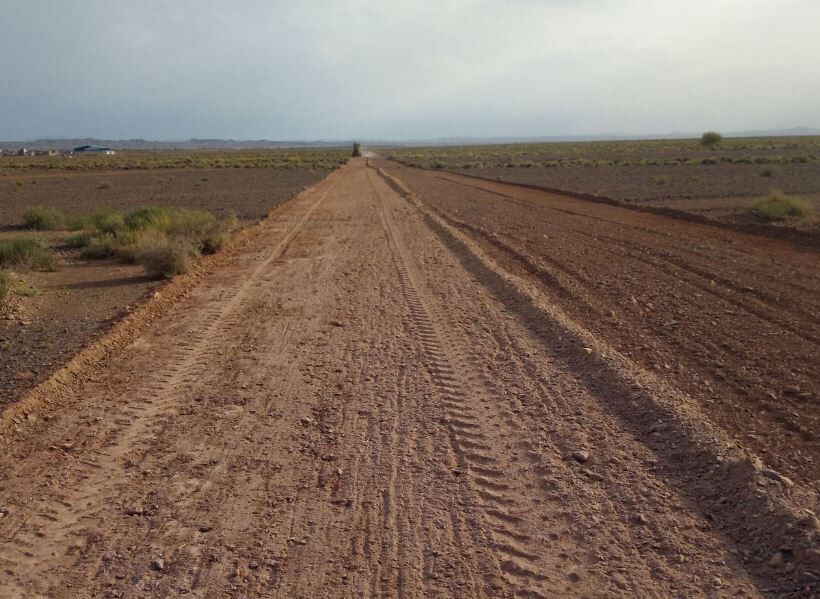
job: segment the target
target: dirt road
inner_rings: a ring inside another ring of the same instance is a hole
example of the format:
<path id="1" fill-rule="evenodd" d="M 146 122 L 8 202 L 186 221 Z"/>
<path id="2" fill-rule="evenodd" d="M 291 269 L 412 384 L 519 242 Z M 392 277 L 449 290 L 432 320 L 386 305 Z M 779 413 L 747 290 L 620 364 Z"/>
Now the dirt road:
<path id="1" fill-rule="evenodd" d="M 631 305 L 629 288 L 613 288 L 619 278 L 638 286 L 643 272 L 627 264 L 625 254 L 654 269 L 663 261 L 645 239 L 667 235 L 669 262 L 691 274 L 670 273 L 655 294 L 692 282 L 704 252 L 680 252 L 684 234 L 693 235 L 691 247 L 723 243 L 728 234 L 658 218 L 656 224 L 634 223 L 636 248 L 619 237 L 606 252 L 594 245 L 604 236 L 586 216 L 568 237 L 570 209 L 545 195 L 490 183 L 442 180 L 437 174 L 358 159 L 288 203 L 194 277 L 178 282 L 3 417 L 0 438 L 0 597 L 811 597 L 820 590 L 820 556 L 817 545 L 816 429 L 792 432 L 762 454 L 752 438 L 738 438 L 737 418 L 720 421 L 714 407 L 661 362 L 689 354 L 684 328 L 701 321 L 709 307 L 681 311 L 677 325 L 660 330 L 647 309 L 641 335 L 660 351 L 656 370 L 630 337 L 591 318 L 619 301 Z M 771 276 L 788 290 L 774 302 L 765 277 L 735 309 L 738 323 L 757 312 L 771 316 L 756 342 L 761 356 L 780 339 L 777 365 L 749 361 L 749 376 L 771 385 L 799 338 L 804 356 L 787 367 L 799 379 L 799 426 L 816 426 L 816 297 L 817 258 L 780 245 L 737 247 L 732 260 L 713 265 L 715 283 L 699 285 L 700 298 L 680 296 L 676 307 L 728 297 L 727 286 L 764 254 L 789 257 L 789 268 Z M 542 261 L 562 271 L 553 276 L 519 250 L 500 243 L 516 223 L 538 228 L 551 239 Z M 600 223 L 632 218 L 630 211 L 592 206 Z M 746 338 L 734 320 L 719 319 L 731 343 Z M 593 276 L 592 263 L 620 268 L 610 279 Z M 771 422 L 755 414 L 747 430 L 767 429 Z M 631 308 L 615 314 L 631 328 L 636 318 Z M 725 382 L 743 376 L 724 359 Z M 690 371 L 706 376 L 695 355 Z M 692 329 L 687 335 L 714 337 L 708 330 Z M 495 210 L 497 231 L 485 232 Z M 520 216 L 507 218 L 511 201 Z"/>

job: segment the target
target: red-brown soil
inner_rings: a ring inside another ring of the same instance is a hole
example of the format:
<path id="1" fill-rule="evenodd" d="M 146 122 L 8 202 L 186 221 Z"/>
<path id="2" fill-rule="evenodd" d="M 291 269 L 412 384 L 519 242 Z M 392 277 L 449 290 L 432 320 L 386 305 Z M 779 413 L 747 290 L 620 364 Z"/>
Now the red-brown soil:
<path id="1" fill-rule="evenodd" d="M 767 166 L 753 165 L 719 164 L 708 166 L 614 166 L 547 168 L 477 168 L 452 170 L 466 175 L 605 197 L 642 206 L 662 207 L 687 212 L 730 223 L 760 222 L 751 212 L 754 203 L 776 189 L 805 198 L 814 204 L 814 214 L 805 219 L 795 219 L 771 225 L 811 231 L 820 233 L 820 163 L 779 165 L 775 167 L 777 174 L 773 177 L 761 177 L 760 173 Z"/>
<path id="2" fill-rule="evenodd" d="M 616 348 L 699 399 L 712 418 L 762 454 L 772 453 L 771 461 L 791 476 L 814 482 L 820 477 L 817 455 L 820 426 L 820 353 L 817 346 L 820 339 L 820 261 L 818 252 L 782 242 L 695 225 L 660 216 L 454 175 L 391 166 L 394 172 L 444 216 L 471 233 L 509 266 L 538 278 L 552 299 L 588 328 L 611 341 Z"/>
<path id="3" fill-rule="evenodd" d="M 719 198 L 739 196 L 762 196 L 774 189 L 796 194 L 812 194 L 820 191 L 820 163 L 769 166 L 737 164 L 658 166 L 604 166 L 592 167 L 457 169 L 458 172 L 507 181 L 525 183 L 612 197 L 619 200 L 643 202 L 661 200 L 699 198 Z M 759 174 L 770 167 L 777 173 L 772 177 L 764 177 Z"/>
<path id="4" fill-rule="evenodd" d="M 59 234 L 46 234 L 57 248 L 60 259 L 58 271 L 41 273 L 24 272 L 16 274 L 17 286 L 32 290 L 33 295 L 17 296 L 13 293 L 8 304 L 0 309 L 0 407 L 15 400 L 25 391 L 46 378 L 68 358 L 109 328 L 113 322 L 152 293 L 158 282 L 147 279 L 140 268 L 108 261 L 85 261 L 78 258 L 77 253 L 59 249 Z M 106 207 L 126 211 L 144 205 L 155 204 L 205 209 L 222 216 L 234 213 L 245 223 L 257 222 L 274 207 L 307 186 L 325 177 L 328 171 L 260 169 L 199 169 L 194 170 L 128 171 L 68 173 L 48 171 L 0 176 L 0 238 L 13 234 L 27 208 L 37 205 L 58 208 L 71 215 Z"/>
<path id="5" fill-rule="evenodd" d="M 820 589 L 817 507 L 817 254 L 782 242 L 499 184 L 356 159 L 242 234 L 235 245 L 171 284 L 68 366 L 4 413 L 0 424 L 0 595 L 20 597 L 602 597 L 816 597 Z"/>
<path id="6" fill-rule="evenodd" d="M 328 174 L 329 170 L 279 169 L 208 169 L 168 170 L 105 171 L 75 172 L 60 171 L 7 172 L 0 175 L 0 227 L 19 225 L 24 211 L 34 205 L 60 209 L 70 215 L 103 208 L 127 211 L 146 205 L 168 205 L 207 210 L 221 217 L 233 213 L 245 222 L 257 221 L 265 216 L 270 209 L 302 189 L 317 182 Z"/>

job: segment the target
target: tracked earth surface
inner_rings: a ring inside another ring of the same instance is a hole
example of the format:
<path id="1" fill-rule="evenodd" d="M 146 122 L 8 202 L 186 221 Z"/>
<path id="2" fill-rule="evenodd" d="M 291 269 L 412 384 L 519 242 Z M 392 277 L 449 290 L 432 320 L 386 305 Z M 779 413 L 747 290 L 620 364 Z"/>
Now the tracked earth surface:
<path id="1" fill-rule="evenodd" d="M 194 273 L 174 281 L 42 385 L 0 414 L 0 597 L 263 597 L 269 598 L 371 597 L 820 597 L 817 460 L 820 425 L 820 259 L 812 248 L 509 185 L 358 158 L 286 203 Z"/>

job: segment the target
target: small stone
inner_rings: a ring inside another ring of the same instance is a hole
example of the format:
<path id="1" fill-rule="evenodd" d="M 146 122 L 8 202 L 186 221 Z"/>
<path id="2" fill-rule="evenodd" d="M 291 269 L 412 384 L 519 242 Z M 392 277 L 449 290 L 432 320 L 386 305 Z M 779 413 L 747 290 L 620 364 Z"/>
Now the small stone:
<path id="1" fill-rule="evenodd" d="M 800 387 L 793 385 L 789 386 L 785 386 L 783 390 L 783 393 L 789 395 L 796 395 L 800 394 L 801 390 Z"/>
<path id="2" fill-rule="evenodd" d="M 600 482 L 604 481 L 604 477 L 597 473 L 583 468 L 582 472 L 585 476 L 591 480 L 595 481 Z"/>
<path id="3" fill-rule="evenodd" d="M 635 523 L 640 525 L 644 525 L 648 524 L 648 519 L 641 513 L 635 513 L 630 516 L 630 520 Z"/>
<path id="4" fill-rule="evenodd" d="M 772 568 L 782 568 L 785 564 L 784 556 L 781 552 L 777 552 L 771 557 L 767 563 L 768 566 Z"/>
<path id="5" fill-rule="evenodd" d="M 785 476 L 772 469 L 765 468 L 761 470 L 761 474 L 765 477 L 779 482 L 788 487 L 792 487 L 794 484 L 792 480 Z"/>
<path id="6" fill-rule="evenodd" d="M 163 558 L 160 558 L 162 557 L 154 559 L 151 563 L 151 567 L 156 571 L 163 571 L 165 567 L 165 563 Z"/>
<path id="7" fill-rule="evenodd" d="M 259 567 L 259 566 L 258 562 L 254 561 L 251 561 L 249 564 L 249 569 L 254 570 L 258 569 Z"/>
<path id="8" fill-rule="evenodd" d="M 582 450 L 575 450 L 571 452 L 572 458 L 581 463 L 586 463 L 589 459 L 590 455 L 588 451 Z"/>

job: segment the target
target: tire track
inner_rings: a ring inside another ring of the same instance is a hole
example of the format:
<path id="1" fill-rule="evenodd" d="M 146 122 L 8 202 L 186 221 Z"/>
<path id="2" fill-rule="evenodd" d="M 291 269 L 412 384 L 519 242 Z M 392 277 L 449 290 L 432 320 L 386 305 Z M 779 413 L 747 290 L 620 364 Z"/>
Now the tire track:
<path id="1" fill-rule="evenodd" d="M 20 519 L 15 514 L 3 519 L 0 537 L 6 540 L 0 547 L 0 566 L 15 573 L 16 579 L 33 577 L 39 564 L 47 563 L 57 548 L 82 555 L 93 540 L 84 540 L 90 522 L 101 523 L 114 500 L 121 495 L 129 474 L 139 468 L 168 419 L 178 415 L 179 408 L 203 387 L 207 371 L 223 341 L 240 323 L 249 301 L 254 284 L 288 246 L 333 188 L 332 181 L 315 202 L 308 204 L 285 235 L 244 281 L 223 291 L 219 297 L 204 308 L 193 335 L 173 347 L 165 367 L 148 373 L 142 380 L 133 382 L 132 393 L 120 398 L 118 408 L 121 412 L 92 451 L 96 460 L 71 461 L 71 452 L 77 449 L 69 440 L 59 450 L 69 458 L 61 477 L 75 481 L 64 486 L 56 501 L 48 494 L 33 511 L 34 517 L 27 516 Z M 0 583 L 0 591 L 14 593 L 18 583 L 10 579 L 6 584 Z"/>
<path id="2" fill-rule="evenodd" d="M 402 292 L 408 307 L 417 337 L 423 348 L 429 374 L 437 390 L 444 413 L 443 423 L 449 431 L 453 450 L 458 458 L 459 466 L 466 475 L 485 517 L 490 521 L 496 520 L 483 535 L 478 531 L 480 538 L 498 557 L 498 568 L 518 596 L 547 597 L 549 576 L 541 571 L 537 549 L 528 547 L 524 520 L 515 514 L 529 511 L 518 500 L 528 495 L 511 478 L 507 464 L 499 460 L 491 438 L 484 431 L 486 425 L 475 415 L 478 404 L 498 403 L 488 396 L 489 386 L 483 374 L 471 372 L 469 352 L 457 344 L 455 339 L 446 332 L 448 328 L 437 316 L 433 316 L 428 302 L 425 298 L 410 259 L 401 243 L 384 199 L 371 179 L 370 183 L 378 199 L 378 208 L 382 224 L 389 241 Z M 480 574 L 487 594 L 493 597 L 495 581 L 487 573 L 475 568 Z M 520 430 L 520 425 L 506 414 L 511 430 Z M 453 529 L 465 534 L 454 513 Z"/>

